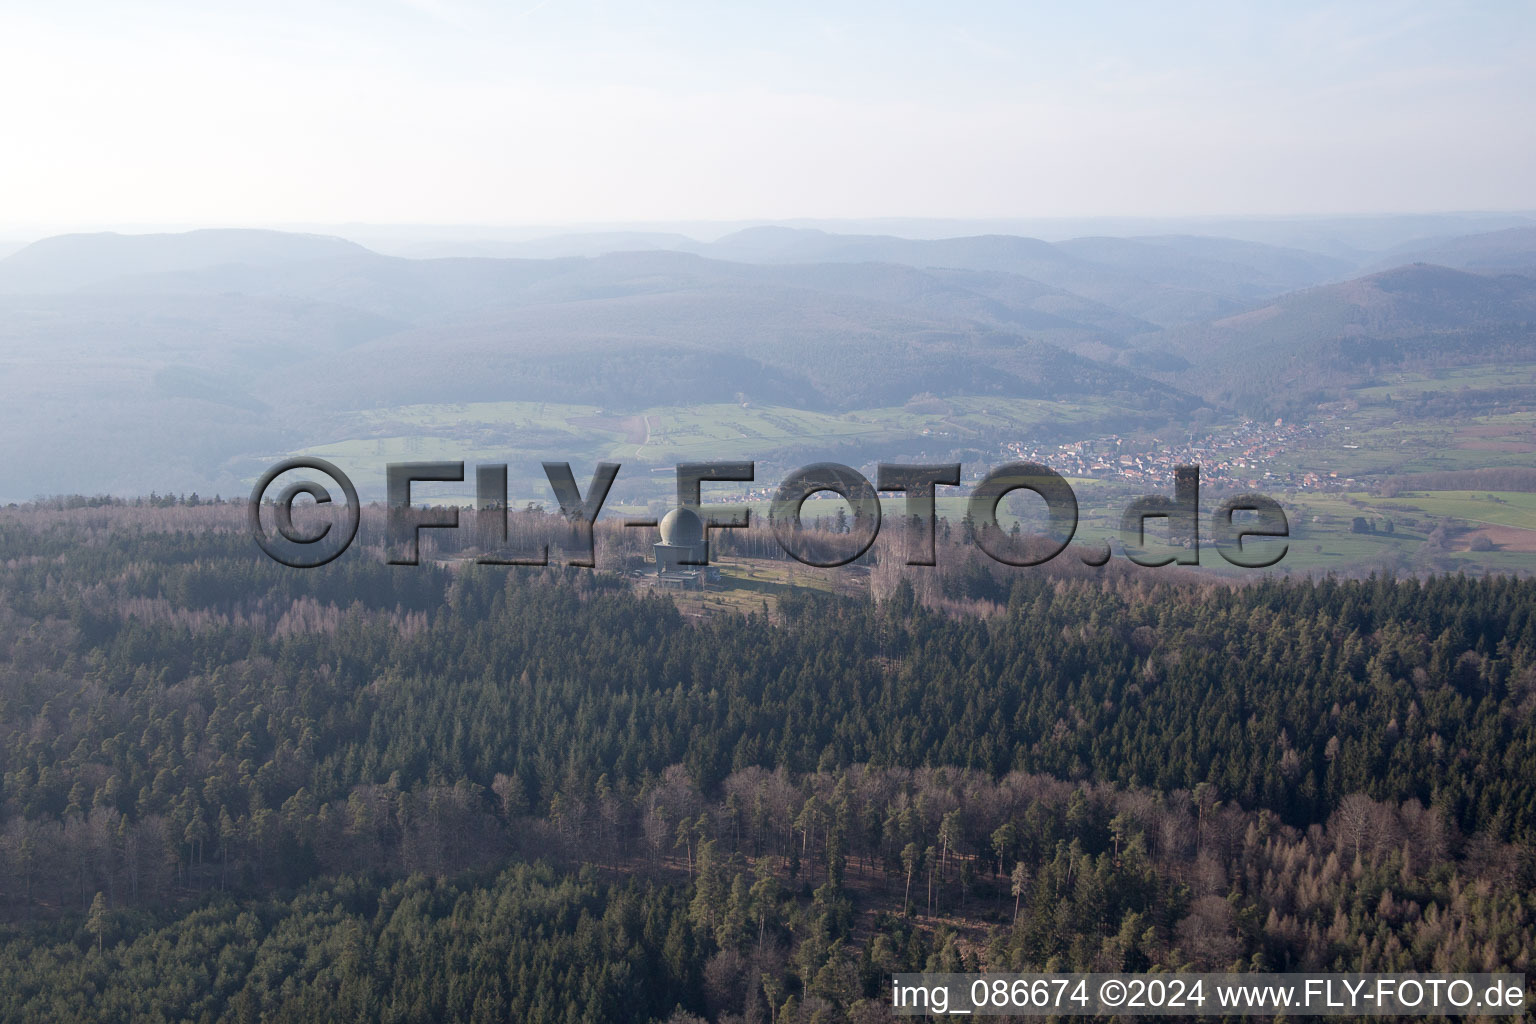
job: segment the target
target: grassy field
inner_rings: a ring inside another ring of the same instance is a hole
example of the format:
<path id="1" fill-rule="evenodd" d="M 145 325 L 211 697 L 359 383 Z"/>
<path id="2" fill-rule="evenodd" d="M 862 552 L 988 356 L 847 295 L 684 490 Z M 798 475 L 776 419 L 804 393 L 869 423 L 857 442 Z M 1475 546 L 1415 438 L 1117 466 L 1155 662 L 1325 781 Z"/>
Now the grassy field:
<path id="1" fill-rule="evenodd" d="M 891 419 L 863 414 L 838 415 L 774 407 L 744 407 L 739 405 L 722 404 L 686 408 L 676 407 L 648 410 L 642 415 L 646 423 L 645 437 L 639 445 L 619 444 L 608 451 L 608 458 L 658 463 L 707 459 L 753 459 L 792 445 L 813 444 L 831 446 L 853 441 L 888 440 L 901 435 L 905 428 Z"/>
<path id="2" fill-rule="evenodd" d="M 762 458 L 786 448 L 834 446 L 849 442 L 941 438 L 961 440 L 1011 431 L 1026 434 L 1044 427 L 1088 427 L 1115 411 L 1110 406 L 1087 403 L 1055 403 L 1041 400 L 961 397 L 922 403 L 916 407 L 879 408 L 839 414 L 781 407 L 728 404 L 657 407 L 633 413 L 615 414 L 592 406 L 527 402 L 466 403 L 405 406 L 359 412 L 345 427 L 347 436 L 305 450 L 364 456 L 401 450 L 414 438 L 434 437 L 457 446 L 464 454 L 496 451 L 509 457 L 521 454 L 544 459 L 563 454 L 668 463 L 681 458 Z"/>
<path id="3" fill-rule="evenodd" d="M 1453 491 L 1423 491 L 1404 493 L 1392 498 L 1370 498 L 1371 505 L 1386 512 L 1410 514 L 1418 513 L 1440 519 L 1452 518 L 1474 523 L 1536 531 L 1536 494 L 1513 492 Z"/>
<path id="4" fill-rule="evenodd" d="M 1497 389 L 1536 385 L 1536 366 L 1529 364 L 1491 364 L 1449 369 L 1427 373 L 1401 371 L 1385 375 L 1380 381 L 1354 390 L 1354 394 L 1363 400 L 1374 401 L 1397 400 L 1428 393 Z"/>
<path id="5" fill-rule="evenodd" d="M 570 461 L 581 477 L 597 461 L 616 461 L 627 467 L 619 491 L 633 495 L 633 487 L 651 498 L 665 497 L 672 485 L 669 469 L 679 461 L 734 460 L 808 462 L 831 457 L 859 463 L 863 452 L 896 445 L 945 452 L 1004 436 L 1025 438 L 1075 425 L 1085 430 L 1114 411 L 1107 406 L 1034 400 L 963 397 L 922 403 L 919 408 L 891 407 L 840 414 L 787 408 L 728 404 L 655 408 L 618 415 L 593 406 L 551 403 L 509 402 L 415 405 L 360 412 L 344 426 L 345 435 L 288 453 L 332 459 L 349 471 L 366 494 L 381 493 L 385 466 L 390 462 L 425 461 L 507 462 L 511 499 L 516 502 L 549 498 L 539 465 L 543 460 Z M 431 485 L 421 488 L 427 500 L 472 501 L 472 483 L 463 486 Z"/>

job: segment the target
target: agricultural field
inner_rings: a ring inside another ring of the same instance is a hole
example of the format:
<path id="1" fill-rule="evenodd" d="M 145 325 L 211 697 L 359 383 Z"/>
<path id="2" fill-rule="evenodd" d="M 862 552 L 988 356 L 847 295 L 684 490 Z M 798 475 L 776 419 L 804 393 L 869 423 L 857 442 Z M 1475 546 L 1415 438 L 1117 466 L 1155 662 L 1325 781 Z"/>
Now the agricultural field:
<path id="1" fill-rule="evenodd" d="M 1474 366 L 1428 373 L 1397 372 L 1350 391 L 1345 399 L 1322 406 L 1311 420 L 1316 432 L 1312 443 L 1277 457 L 1275 469 L 1363 479 L 1385 475 L 1530 465 L 1536 452 L 1536 364 Z"/>
<path id="2" fill-rule="evenodd" d="M 1388 513 L 1421 514 L 1440 519 L 1456 519 L 1472 524 L 1505 527 L 1536 532 L 1536 494 L 1514 492 L 1448 491 L 1403 492 L 1392 498 L 1370 498 L 1372 507 Z"/>
<path id="3" fill-rule="evenodd" d="M 1397 371 L 1385 375 L 1380 381 L 1355 389 L 1353 393 L 1363 401 L 1399 401 L 1425 394 L 1475 390 L 1486 390 L 1536 386 L 1536 366 L 1529 364 L 1487 364 L 1425 372 Z"/>

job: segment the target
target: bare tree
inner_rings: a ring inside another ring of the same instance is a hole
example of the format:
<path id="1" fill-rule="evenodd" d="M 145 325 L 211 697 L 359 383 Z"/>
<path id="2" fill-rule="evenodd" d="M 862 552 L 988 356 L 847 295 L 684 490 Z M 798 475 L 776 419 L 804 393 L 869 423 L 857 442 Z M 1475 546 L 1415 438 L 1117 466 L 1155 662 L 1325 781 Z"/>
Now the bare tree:
<path id="1" fill-rule="evenodd" d="M 1344 797 L 1329 821 L 1328 831 L 1338 842 L 1350 847 L 1356 860 L 1361 859 L 1362 849 L 1370 835 L 1377 818 L 1377 804 L 1365 793 L 1353 793 Z"/>

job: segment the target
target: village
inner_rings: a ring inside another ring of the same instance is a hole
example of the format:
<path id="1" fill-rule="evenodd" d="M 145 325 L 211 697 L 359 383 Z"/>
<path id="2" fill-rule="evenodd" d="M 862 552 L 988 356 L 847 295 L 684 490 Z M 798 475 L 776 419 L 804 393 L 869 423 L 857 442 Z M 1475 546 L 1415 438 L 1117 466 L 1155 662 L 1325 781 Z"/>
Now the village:
<path id="1" fill-rule="evenodd" d="M 1326 432 L 1319 426 L 1276 419 L 1271 424 L 1247 419 L 1230 430 L 1170 442 L 1155 438 L 1129 438 L 1114 434 L 1054 445 L 1012 441 L 1001 446 L 1005 457 L 1041 463 L 1068 477 L 1160 484 L 1171 482 L 1176 465 L 1199 465 L 1203 484 L 1221 489 L 1281 488 L 1314 491 L 1344 491 L 1356 486 L 1355 478 L 1327 472 L 1294 472 L 1275 469 L 1275 460 L 1322 439 Z"/>

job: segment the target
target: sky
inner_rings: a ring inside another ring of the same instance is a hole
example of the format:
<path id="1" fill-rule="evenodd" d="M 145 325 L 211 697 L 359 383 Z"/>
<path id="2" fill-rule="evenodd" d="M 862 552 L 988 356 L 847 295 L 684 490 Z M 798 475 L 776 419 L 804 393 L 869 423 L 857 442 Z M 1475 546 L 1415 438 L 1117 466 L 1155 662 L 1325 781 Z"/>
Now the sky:
<path id="1" fill-rule="evenodd" d="M 564 0 L 375 0 L 369 3 L 0 2 L 0 228 L 133 225 L 436 224 L 563 224 L 808 218 L 1284 215 L 1536 209 L 1536 5 L 1371 2 L 1263 4 L 798 3 L 744 4 Z"/>

